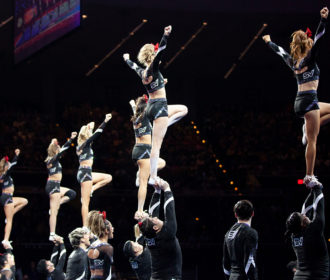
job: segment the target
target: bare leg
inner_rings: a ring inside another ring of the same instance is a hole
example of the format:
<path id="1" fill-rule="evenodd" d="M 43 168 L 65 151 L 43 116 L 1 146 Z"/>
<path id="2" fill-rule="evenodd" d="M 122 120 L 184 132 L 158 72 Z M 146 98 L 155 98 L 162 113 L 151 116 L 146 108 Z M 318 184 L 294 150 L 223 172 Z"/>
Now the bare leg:
<path id="1" fill-rule="evenodd" d="M 61 205 L 70 201 L 70 198 L 67 196 L 64 195 L 68 192 L 67 191 L 71 190 L 69 188 L 63 187 L 61 185 L 60 190 L 61 197 L 60 204 Z"/>
<path id="2" fill-rule="evenodd" d="M 326 124 L 330 121 L 330 104 L 328 103 L 319 102 L 318 104 L 320 108 L 320 126 L 322 126 Z"/>
<path id="3" fill-rule="evenodd" d="M 168 105 L 168 114 L 169 114 L 168 118 L 169 118 L 168 122 L 168 126 L 170 126 L 178 121 L 186 115 L 187 115 L 188 111 L 188 108 L 184 105 Z"/>
<path id="4" fill-rule="evenodd" d="M 14 215 L 19 211 L 25 206 L 28 204 L 28 200 L 24 198 L 18 197 L 13 197 L 13 203 L 8 204 L 4 206 L 4 210 L 7 222 L 5 226 L 4 233 L 4 240 L 9 240 L 12 228 L 12 224 Z"/>
<path id="5" fill-rule="evenodd" d="M 12 224 L 14 213 L 14 205 L 15 204 L 11 203 L 4 206 L 4 210 L 7 222 L 6 223 L 4 230 L 4 240 L 9 241 L 10 236 L 12 228 Z"/>
<path id="6" fill-rule="evenodd" d="M 82 206 L 81 210 L 82 220 L 83 226 L 87 227 L 87 221 L 89 209 L 90 197 L 91 192 L 92 188 L 92 181 L 86 181 L 81 183 L 81 200 Z"/>
<path id="7" fill-rule="evenodd" d="M 50 203 L 50 216 L 49 221 L 50 231 L 51 233 L 55 233 L 57 220 L 58 211 L 60 206 L 61 196 L 61 194 L 59 193 L 54 193 L 49 195 Z"/>
<path id="8" fill-rule="evenodd" d="M 162 143 L 164 137 L 166 133 L 168 124 L 168 117 L 161 117 L 153 121 L 152 142 L 152 146 L 150 158 L 150 174 L 151 178 L 155 180 L 157 176 L 158 159 L 159 159 L 160 150 Z"/>
<path id="9" fill-rule="evenodd" d="M 146 197 L 147 191 L 147 187 L 150 170 L 150 160 L 148 159 L 141 159 L 137 161 L 139 168 L 139 179 L 140 185 L 139 183 L 138 198 L 138 210 L 136 211 L 143 212 L 144 205 Z"/>
<path id="10" fill-rule="evenodd" d="M 26 198 L 18 197 L 13 197 L 14 209 L 14 215 L 28 204 L 28 200 Z"/>
<path id="11" fill-rule="evenodd" d="M 92 172 L 93 185 L 92 190 L 93 192 L 102 187 L 108 184 L 112 181 L 112 176 L 109 174 L 104 173 L 100 173 Z"/>
<path id="12" fill-rule="evenodd" d="M 320 110 L 314 110 L 305 114 L 306 129 L 307 143 L 305 155 L 306 161 L 306 175 L 314 175 L 314 170 L 316 154 L 316 147 L 317 137 L 319 133 L 320 123 Z"/>
<path id="13" fill-rule="evenodd" d="M 157 169 L 158 171 L 162 169 L 166 166 L 166 161 L 164 159 L 160 158 L 159 157 Z"/>

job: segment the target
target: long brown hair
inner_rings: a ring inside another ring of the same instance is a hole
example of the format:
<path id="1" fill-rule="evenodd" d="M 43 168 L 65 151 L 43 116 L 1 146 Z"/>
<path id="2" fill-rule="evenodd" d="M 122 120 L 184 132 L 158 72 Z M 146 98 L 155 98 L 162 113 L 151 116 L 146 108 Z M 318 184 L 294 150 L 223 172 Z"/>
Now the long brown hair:
<path id="1" fill-rule="evenodd" d="M 99 211 L 93 210 L 88 213 L 88 227 L 91 231 L 94 234 L 98 237 L 101 238 L 105 236 L 106 236 L 107 232 L 106 233 L 107 229 L 109 232 L 111 229 L 111 223 L 106 219 L 104 217 Z"/>
<path id="2" fill-rule="evenodd" d="M 3 157 L 0 161 L 0 175 L 3 175 L 5 171 L 5 167 L 7 162 L 7 158 L 5 157 Z"/>
<path id="3" fill-rule="evenodd" d="M 307 36 L 307 35 L 304 31 L 300 30 L 294 32 L 291 36 L 292 37 L 292 41 L 290 44 L 291 53 L 291 57 L 296 61 L 303 57 L 307 55 L 308 51 L 312 48 L 313 44 L 313 40 Z"/>
<path id="4" fill-rule="evenodd" d="M 47 149 L 47 153 L 48 155 L 46 159 L 45 160 L 46 163 L 48 161 L 57 154 L 58 146 L 57 140 L 54 137 L 51 142 Z"/>
<path id="5" fill-rule="evenodd" d="M 92 134 L 89 128 L 88 129 L 88 125 L 83 125 L 85 126 L 82 126 L 79 132 L 78 138 L 77 142 L 80 147 Z"/>
<path id="6" fill-rule="evenodd" d="M 134 123 L 141 117 L 145 114 L 146 106 L 147 108 L 148 97 L 145 95 L 142 96 L 137 98 L 135 102 L 136 103 L 136 107 L 134 113 L 135 114 L 131 117 L 131 121 Z"/>

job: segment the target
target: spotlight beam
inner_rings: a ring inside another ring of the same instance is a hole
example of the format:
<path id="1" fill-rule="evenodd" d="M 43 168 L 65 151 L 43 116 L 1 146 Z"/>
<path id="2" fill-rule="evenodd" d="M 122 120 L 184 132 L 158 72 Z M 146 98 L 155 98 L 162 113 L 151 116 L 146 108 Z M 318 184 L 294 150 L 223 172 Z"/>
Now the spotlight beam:
<path id="1" fill-rule="evenodd" d="M 0 23 L 0 28 L 1 28 L 11 21 L 12 21 L 14 17 L 12 16 L 8 18 Z"/>
<path id="2" fill-rule="evenodd" d="M 238 62 L 234 62 L 230 69 L 227 72 L 224 77 L 224 79 L 227 79 L 235 69 L 238 63 L 239 64 L 241 62 L 248 51 L 259 37 L 262 33 L 264 30 L 268 25 L 265 23 L 259 30 L 257 34 L 253 38 L 240 55 L 237 61 Z"/>
<path id="3" fill-rule="evenodd" d="M 133 36 L 135 35 L 135 33 L 148 21 L 145 19 L 143 19 L 141 23 L 138 25 L 124 38 L 108 53 L 91 68 L 85 75 L 87 77 L 88 77 L 105 62 L 110 56 L 114 53 L 127 41 Z"/>
<path id="4" fill-rule="evenodd" d="M 181 54 L 194 39 L 196 39 L 196 38 L 201 31 L 207 26 L 207 22 L 203 22 L 202 25 L 190 38 L 180 49 L 165 65 L 164 67 L 165 69 L 169 67 L 174 60 Z"/>

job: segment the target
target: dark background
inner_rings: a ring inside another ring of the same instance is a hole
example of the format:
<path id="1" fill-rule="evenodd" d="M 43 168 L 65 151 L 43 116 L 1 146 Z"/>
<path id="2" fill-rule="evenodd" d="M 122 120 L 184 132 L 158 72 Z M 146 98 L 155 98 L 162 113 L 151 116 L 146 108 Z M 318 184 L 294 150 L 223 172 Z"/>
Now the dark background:
<path id="1" fill-rule="evenodd" d="M 82 4 L 83 13 L 88 15 L 80 27 L 18 65 L 12 64 L 12 23 L 0 28 L 0 76 L 1 82 L 0 121 L 0 154 L 12 157 L 14 148 L 21 147 L 22 157 L 13 175 L 16 187 L 16 195 L 29 198 L 29 205 L 15 217 L 12 238 L 18 266 L 34 280 L 32 263 L 42 257 L 49 257 L 51 249 L 48 243 L 48 199 L 44 191 L 47 174 L 43 162 L 50 139 L 56 137 L 61 142 L 84 123 L 93 120 L 100 124 L 106 112 L 113 112 L 113 118 L 103 134 L 94 144 L 96 157 L 94 169 L 112 174 L 114 179 L 110 185 L 95 193 L 91 205 L 91 209 L 107 210 L 115 229 L 115 239 L 110 243 L 114 244 L 117 279 L 131 278 L 131 271 L 121 252 L 121 246 L 128 238 L 132 239 L 137 190 L 134 186 L 136 168 L 129 156 L 134 143 L 128 101 L 144 93 L 144 89 L 136 74 L 123 63 L 122 54 L 128 51 L 134 60 L 142 44 L 160 41 L 164 26 L 171 24 L 173 29 L 163 63 L 164 65 L 206 20 L 208 25 L 189 46 L 162 74 L 170 80 L 166 88 L 169 104 L 186 104 L 189 108 L 189 115 L 179 123 L 169 129 L 160 155 L 167 160 L 167 168 L 159 174 L 169 181 L 175 194 L 178 222 L 178 236 L 182 245 L 184 261 L 184 279 L 222 279 L 222 243 L 224 234 L 235 221 L 232 212 L 232 206 L 238 199 L 247 198 L 254 203 L 256 211 L 253 225 L 259 232 L 258 266 L 261 279 L 291 279 L 285 266 L 294 256 L 289 244 L 284 243 L 285 220 L 289 213 L 300 208 L 307 190 L 296 182 L 305 176 L 304 148 L 301 144 L 301 119 L 297 119 L 293 112 L 296 84 L 293 75 L 280 58 L 270 51 L 259 38 L 229 78 L 225 80 L 224 75 L 265 22 L 268 26 L 264 34 L 270 34 L 275 42 L 288 50 L 291 33 L 296 30 L 310 28 L 315 33 L 319 19 L 319 11 L 329 1 L 194 1 L 128 1 L 84 0 Z M 325 187 L 325 199 L 329 198 L 327 187 L 330 183 L 329 168 L 329 127 L 321 127 L 315 172 Z M 64 236 L 80 224 L 80 197 L 61 208 L 58 220 L 57 233 Z M 319 101 L 329 102 L 329 48 L 330 40 L 327 34 L 319 55 L 320 74 Z M 63 185 L 74 188 L 79 193 L 79 186 L 75 178 L 78 165 L 73 148 L 63 156 Z M 149 22 L 89 77 L 84 76 L 95 63 L 119 43 L 144 18 Z M 12 2 L 0 1 L 0 21 L 12 15 Z M 328 224 L 325 233 L 326 239 L 330 238 L 330 232 Z"/>

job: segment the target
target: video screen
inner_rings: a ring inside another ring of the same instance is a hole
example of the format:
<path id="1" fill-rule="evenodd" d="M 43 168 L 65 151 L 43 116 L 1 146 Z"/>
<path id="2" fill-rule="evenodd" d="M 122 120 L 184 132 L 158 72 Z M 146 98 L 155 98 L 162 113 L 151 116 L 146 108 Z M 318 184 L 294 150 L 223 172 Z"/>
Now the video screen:
<path id="1" fill-rule="evenodd" d="M 14 53 L 15 64 L 19 62 L 31 55 L 53 41 L 67 33 L 80 25 L 80 0 L 15 0 L 15 4 Z"/>

